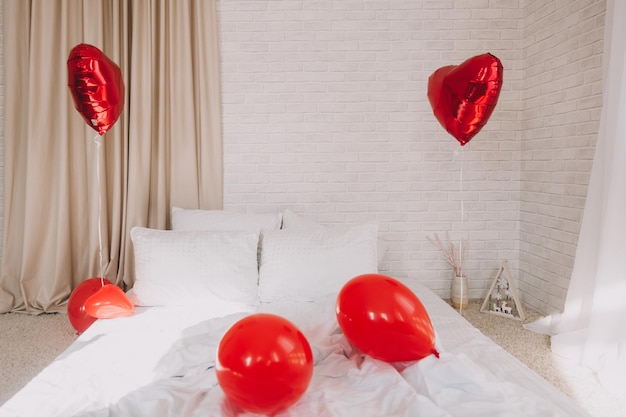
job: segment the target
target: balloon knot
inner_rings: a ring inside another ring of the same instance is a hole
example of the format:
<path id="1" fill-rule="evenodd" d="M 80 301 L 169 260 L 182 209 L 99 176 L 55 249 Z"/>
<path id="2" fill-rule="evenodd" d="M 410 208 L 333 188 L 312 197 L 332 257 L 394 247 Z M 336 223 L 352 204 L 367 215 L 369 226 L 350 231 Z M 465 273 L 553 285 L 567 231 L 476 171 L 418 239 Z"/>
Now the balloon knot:
<path id="1" fill-rule="evenodd" d="M 434 348 L 432 352 L 435 356 L 435 357 L 439 359 L 440 357 L 440 353 L 435 349 Z"/>

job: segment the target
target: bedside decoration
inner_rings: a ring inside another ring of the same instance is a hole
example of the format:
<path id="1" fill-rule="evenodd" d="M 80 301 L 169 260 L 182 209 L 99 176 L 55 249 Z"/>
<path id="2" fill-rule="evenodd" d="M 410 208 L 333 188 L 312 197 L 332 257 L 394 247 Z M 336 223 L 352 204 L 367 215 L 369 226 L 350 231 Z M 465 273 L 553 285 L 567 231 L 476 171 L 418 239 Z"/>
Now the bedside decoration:
<path id="1" fill-rule="evenodd" d="M 451 302 L 452 306 L 456 309 L 467 309 L 469 301 L 468 288 L 468 278 L 464 275 L 455 275 L 452 280 L 451 291 Z"/>
<path id="2" fill-rule="evenodd" d="M 462 237 L 459 241 L 459 246 L 458 251 L 455 245 L 450 239 L 448 232 L 444 243 L 436 233 L 434 239 L 426 237 L 443 252 L 445 258 L 452 268 L 454 273 L 451 289 L 451 302 L 453 307 L 460 310 L 467 308 L 469 300 L 468 292 L 468 282 L 467 278 L 462 271 L 463 262 L 465 258 L 467 250 L 467 246 Z"/>
<path id="3" fill-rule="evenodd" d="M 503 261 L 501 266 L 493 281 L 488 293 L 479 311 L 505 317 L 524 321 L 525 315 L 514 284 L 507 261 Z"/>

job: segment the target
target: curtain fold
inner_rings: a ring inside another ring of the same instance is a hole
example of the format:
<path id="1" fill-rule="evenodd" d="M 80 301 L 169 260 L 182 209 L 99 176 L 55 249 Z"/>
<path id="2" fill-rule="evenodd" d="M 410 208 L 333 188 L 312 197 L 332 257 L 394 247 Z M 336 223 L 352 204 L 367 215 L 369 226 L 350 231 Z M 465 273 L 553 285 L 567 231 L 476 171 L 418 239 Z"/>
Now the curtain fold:
<path id="1" fill-rule="evenodd" d="M 124 228 L 127 234 L 132 226 L 140 224 L 155 228 L 169 227 L 169 213 L 172 205 L 186 207 L 221 208 L 223 202 L 221 120 L 218 37 L 216 12 L 214 1 L 175 1 L 133 2 L 130 66 L 129 136 L 128 153 L 133 169 L 129 172 L 126 210 L 129 227 Z M 133 260 L 131 255 L 121 260 L 125 271 L 132 271 Z M 132 274 L 125 274 L 123 278 L 126 285 L 132 285 Z"/>
<path id="2" fill-rule="evenodd" d="M 0 280 L 0 312 L 12 311 L 41 312 L 63 311 L 73 288 L 89 277 L 103 276 L 121 286 L 132 287 L 134 280 L 132 246 L 129 234 L 133 226 L 167 228 L 171 206 L 222 208 L 222 155 L 217 22 L 214 1 L 184 0 L 127 1 L 123 0 L 4 0 L 5 114 L 5 204 L 3 250 Z M 67 60 L 70 50 L 79 43 L 93 44 L 120 66 L 126 89 L 125 107 L 116 124 L 101 137 L 85 123 L 74 107 L 68 87 Z"/>
<path id="3" fill-rule="evenodd" d="M 604 57 L 604 100 L 599 132 L 575 261 L 563 313 L 550 316 L 525 326 L 530 330 L 551 335 L 551 349 L 556 353 L 596 371 L 599 379 L 609 391 L 626 399 L 626 328 L 621 320 L 626 316 L 626 269 L 622 263 L 626 252 L 626 128 L 626 22 L 626 1 L 607 0 Z"/>

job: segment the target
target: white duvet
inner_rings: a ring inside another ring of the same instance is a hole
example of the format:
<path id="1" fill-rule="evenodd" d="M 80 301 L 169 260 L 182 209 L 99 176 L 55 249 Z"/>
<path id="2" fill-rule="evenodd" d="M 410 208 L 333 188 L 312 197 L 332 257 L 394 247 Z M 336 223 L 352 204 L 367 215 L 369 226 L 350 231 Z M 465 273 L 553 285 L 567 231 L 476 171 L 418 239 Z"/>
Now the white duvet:
<path id="1" fill-rule="evenodd" d="M 434 294 L 421 286 L 412 286 L 430 314 L 435 330 L 440 359 L 432 355 L 413 363 L 391 364 L 373 359 L 354 350 L 343 335 L 335 320 L 335 298 L 329 297 L 315 303 L 301 302 L 282 302 L 263 305 L 259 310 L 281 315 L 296 324 L 307 337 L 314 355 L 314 373 L 308 390 L 298 402 L 278 416 L 430 416 L 583 416 L 587 415 L 563 394 L 481 334 Z M 0 416 L 79 416 L 83 417 L 126 416 L 174 417 L 191 416 L 249 416 L 232 408 L 218 385 L 215 370 L 215 352 L 221 337 L 228 327 L 249 313 L 235 313 L 222 317 L 203 320 L 211 311 L 200 309 L 152 309 L 138 310 L 134 317 L 97 322 L 69 349 L 0 410 Z"/>

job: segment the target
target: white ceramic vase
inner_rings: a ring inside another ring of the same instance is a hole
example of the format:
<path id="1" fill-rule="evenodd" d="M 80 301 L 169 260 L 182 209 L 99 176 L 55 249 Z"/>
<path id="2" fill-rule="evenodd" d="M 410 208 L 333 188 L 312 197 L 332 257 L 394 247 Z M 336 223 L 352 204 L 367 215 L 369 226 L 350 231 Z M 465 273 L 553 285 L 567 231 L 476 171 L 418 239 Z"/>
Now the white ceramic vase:
<path id="1" fill-rule="evenodd" d="M 468 307 L 469 298 L 468 295 L 469 291 L 468 284 L 468 280 L 466 276 L 460 276 L 454 275 L 451 288 L 451 302 L 452 306 L 456 309 L 464 309 Z"/>

